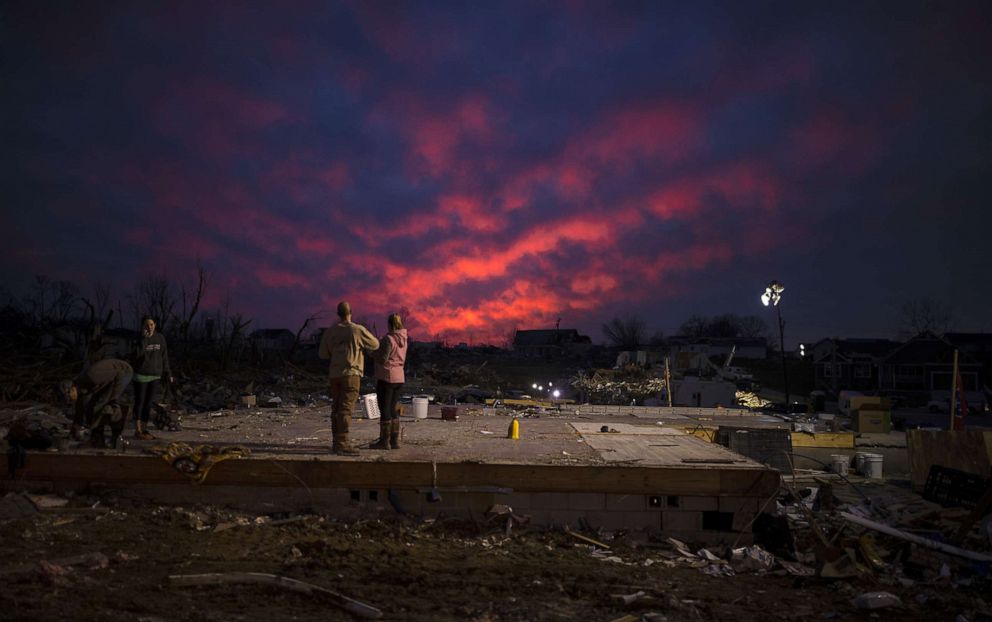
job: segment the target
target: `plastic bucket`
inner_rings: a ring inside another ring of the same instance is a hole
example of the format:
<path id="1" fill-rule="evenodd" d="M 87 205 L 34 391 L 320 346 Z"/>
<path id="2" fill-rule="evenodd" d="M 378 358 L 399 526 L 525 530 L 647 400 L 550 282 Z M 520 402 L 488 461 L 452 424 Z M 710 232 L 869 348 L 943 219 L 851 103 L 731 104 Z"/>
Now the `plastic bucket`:
<path id="1" fill-rule="evenodd" d="M 847 476 L 850 460 L 849 456 L 845 455 L 831 455 L 831 468 L 833 472 L 843 476 Z"/>
<path id="2" fill-rule="evenodd" d="M 854 457 L 854 461 L 855 471 L 860 474 L 864 476 L 864 467 L 865 457 L 867 452 L 856 452 Z"/>
<path id="3" fill-rule="evenodd" d="M 412 399 L 412 416 L 417 419 L 423 419 L 427 418 L 429 400 L 426 398 L 418 398 L 416 397 Z"/>
<path id="4" fill-rule="evenodd" d="M 863 469 L 863 475 L 867 478 L 878 479 L 883 477 L 883 454 L 866 453 L 865 455 Z"/>

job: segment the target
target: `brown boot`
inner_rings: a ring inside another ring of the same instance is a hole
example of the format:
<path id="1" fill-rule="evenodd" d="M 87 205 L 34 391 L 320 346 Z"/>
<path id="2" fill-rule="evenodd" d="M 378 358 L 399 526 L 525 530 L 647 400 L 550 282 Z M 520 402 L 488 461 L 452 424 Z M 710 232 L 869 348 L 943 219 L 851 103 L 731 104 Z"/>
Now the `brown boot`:
<path id="1" fill-rule="evenodd" d="M 136 427 L 135 438 L 138 440 L 154 440 L 155 438 L 153 435 L 147 432 L 144 422 L 136 421 Z"/>
<path id="2" fill-rule="evenodd" d="M 359 455 L 359 451 L 351 445 L 349 436 L 342 433 L 336 443 L 334 443 L 332 450 L 334 454 L 346 456 L 355 456 Z"/>
<path id="3" fill-rule="evenodd" d="M 338 418 L 336 414 L 332 413 L 331 421 L 332 435 L 332 446 L 331 451 L 335 454 L 340 446 L 339 442 L 339 438 L 340 432 Z"/>
<path id="4" fill-rule="evenodd" d="M 105 437 L 105 431 L 103 426 L 101 426 L 91 430 L 91 434 L 89 442 L 89 445 L 94 448 L 101 449 L 107 448 Z"/>
<path id="5" fill-rule="evenodd" d="M 390 421 L 380 419 L 380 435 L 378 440 L 374 443 L 370 445 L 370 449 L 384 450 L 390 448 Z"/>
<path id="6" fill-rule="evenodd" d="M 339 432 L 335 439 L 333 452 L 337 455 L 354 456 L 359 454 L 358 450 L 351 445 L 349 432 L 350 424 L 350 415 L 345 414 L 339 418 L 338 425 Z"/>
<path id="7" fill-rule="evenodd" d="M 398 418 L 395 418 L 390 421 L 389 444 L 391 449 L 399 449 L 400 447 L 399 439 L 401 430 L 400 426 L 400 422 Z"/>

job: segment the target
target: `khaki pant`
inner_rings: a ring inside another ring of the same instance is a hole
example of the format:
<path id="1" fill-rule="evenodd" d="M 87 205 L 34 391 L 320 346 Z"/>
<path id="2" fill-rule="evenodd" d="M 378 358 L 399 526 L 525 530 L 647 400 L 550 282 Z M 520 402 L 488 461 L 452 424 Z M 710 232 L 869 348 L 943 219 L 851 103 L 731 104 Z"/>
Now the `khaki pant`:
<path id="1" fill-rule="evenodd" d="M 351 416 L 359 395 L 361 378 L 353 375 L 330 379 L 330 394 L 333 401 L 332 414 L 332 431 L 334 444 L 348 443 L 349 432 Z"/>

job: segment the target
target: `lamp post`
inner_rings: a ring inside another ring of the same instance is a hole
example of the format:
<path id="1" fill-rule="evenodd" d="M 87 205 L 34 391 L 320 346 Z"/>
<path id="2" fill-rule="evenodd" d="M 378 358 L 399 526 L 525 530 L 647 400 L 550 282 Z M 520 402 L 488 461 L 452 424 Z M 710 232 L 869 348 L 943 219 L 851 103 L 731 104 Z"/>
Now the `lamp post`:
<path id="1" fill-rule="evenodd" d="M 761 296 L 761 300 L 764 306 L 773 306 L 776 311 L 777 318 L 780 337 L 780 351 L 782 363 L 786 408 L 786 412 L 789 413 L 791 409 L 787 366 L 784 345 L 784 321 L 782 320 L 779 303 L 781 299 L 781 295 L 785 288 L 779 281 L 773 280 L 766 287 L 765 291 Z"/>

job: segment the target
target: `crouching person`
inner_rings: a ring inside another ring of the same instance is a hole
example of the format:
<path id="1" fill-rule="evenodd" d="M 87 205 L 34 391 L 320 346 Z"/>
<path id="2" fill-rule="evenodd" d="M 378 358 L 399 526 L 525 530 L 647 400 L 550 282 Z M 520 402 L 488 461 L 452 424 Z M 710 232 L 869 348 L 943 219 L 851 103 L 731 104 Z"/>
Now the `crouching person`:
<path id="1" fill-rule="evenodd" d="M 127 405 L 122 403 L 121 399 L 133 376 L 133 370 L 130 364 L 125 361 L 116 359 L 105 359 L 96 362 L 74 379 L 62 383 L 63 394 L 75 407 L 71 430 L 72 438 L 80 438 L 81 427 L 90 429 L 90 445 L 104 449 L 107 445 L 105 435 L 106 426 L 110 427 L 114 444 L 123 431 L 129 409 Z"/>

